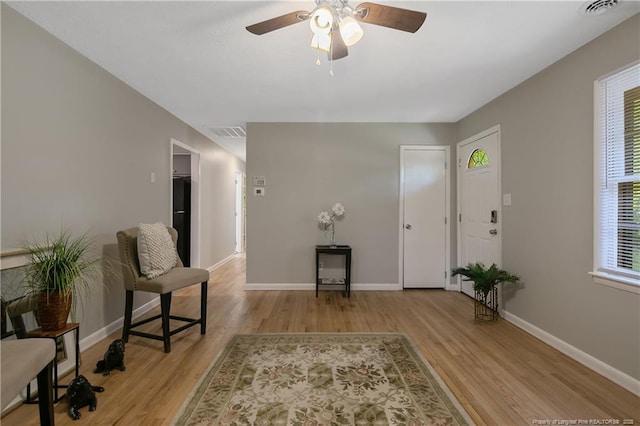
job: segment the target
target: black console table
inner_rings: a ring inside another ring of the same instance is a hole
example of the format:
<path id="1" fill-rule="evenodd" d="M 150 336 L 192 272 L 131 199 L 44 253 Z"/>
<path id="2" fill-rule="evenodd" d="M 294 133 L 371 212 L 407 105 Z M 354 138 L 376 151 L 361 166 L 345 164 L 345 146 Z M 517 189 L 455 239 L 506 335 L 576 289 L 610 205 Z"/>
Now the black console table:
<path id="1" fill-rule="evenodd" d="M 344 284 L 347 297 L 350 297 L 351 269 L 351 260 L 352 248 L 348 245 L 339 245 L 335 246 L 323 245 L 316 245 L 316 297 L 318 297 L 319 285 L 329 285 Z M 332 281 L 324 282 L 319 276 L 319 262 L 320 254 L 337 255 L 342 255 L 346 258 L 344 283 Z"/>

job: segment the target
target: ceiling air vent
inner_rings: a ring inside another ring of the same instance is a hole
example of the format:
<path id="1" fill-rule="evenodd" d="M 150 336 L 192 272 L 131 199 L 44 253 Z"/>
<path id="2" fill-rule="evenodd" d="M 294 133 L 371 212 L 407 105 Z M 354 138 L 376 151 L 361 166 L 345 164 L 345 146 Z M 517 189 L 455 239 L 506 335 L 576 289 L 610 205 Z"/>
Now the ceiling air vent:
<path id="1" fill-rule="evenodd" d="M 232 138 L 237 139 L 242 138 L 246 138 L 246 133 L 245 129 L 241 126 L 230 126 L 226 127 L 209 127 L 209 130 L 216 136 L 226 138 Z"/>
<path id="2" fill-rule="evenodd" d="M 589 15 L 597 15 L 602 14 L 606 12 L 610 9 L 618 4 L 620 0 L 595 0 L 587 5 L 585 9 L 585 13 Z"/>

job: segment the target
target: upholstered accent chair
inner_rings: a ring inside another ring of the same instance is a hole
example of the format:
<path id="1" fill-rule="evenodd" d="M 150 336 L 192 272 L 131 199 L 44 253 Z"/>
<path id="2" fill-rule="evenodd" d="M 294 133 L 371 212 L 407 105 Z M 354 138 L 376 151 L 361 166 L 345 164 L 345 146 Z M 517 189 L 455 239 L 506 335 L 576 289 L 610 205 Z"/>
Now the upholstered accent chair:
<path id="1" fill-rule="evenodd" d="M 0 346 L 1 371 L 2 371 L 0 392 L 1 396 L 1 408 L 3 409 L 8 406 L 14 397 L 37 376 L 40 424 L 44 426 L 54 426 L 53 382 L 52 377 L 54 360 L 56 356 L 56 345 L 52 339 L 45 339 L 30 338 L 15 340 L 3 340 Z"/>
<path id="2" fill-rule="evenodd" d="M 56 347 L 54 341 L 49 339 L 43 339 L 27 338 L 27 327 L 22 316 L 33 312 L 36 322 L 36 295 L 29 295 L 9 302 L 5 308 L 12 325 L 14 334 L 18 340 L 3 340 L 1 346 L 2 371 L 1 404 L 3 410 L 23 388 L 27 386 L 27 395 L 31 393 L 30 384 L 32 378 L 37 377 L 40 420 L 41 425 L 50 425 L 54 424 L 53 366 L 56 355 Z"/>
<path id="3" fill-rule="evenodd" d="M 209 276 L 209 272 L 204 269 L 184 267 L 176 252 L 177 264 L 167 272 L 153 279 L 149 279 L 141 273 L 137 247 L 138 227 L 118 231 L 117 235 L 120 257 L 122 263 L 124 284 L 126 292 L 125 311 L 122 339 L 127 342 L 130 335 L 164 341 L 164 352 L 169 353 L 171 349 L 170 337 L 195 325 L 200 324 L 200 332 L 203 336 L 206 332 L 207 300 L 207 291 Z M 200 318 L 196 319 L 179 316 L 170 315 L 170 309 L 172 292 L 199 283 L 201 284 L 201 311 Z M 155 293 L 160 295 L 161 305 L 161 313 L 152 317 L 132 324 L 133 295 L 137 291 Z M 135 330 L 134 328 L 160 318 L 162 325 L 162 336 Z M 170 331 L 170 319 L 186 322 L 186 324 Z M 178 236 L 177 231 L 171 227 L 167 229 L 173 241 L 174 249 Z"/>

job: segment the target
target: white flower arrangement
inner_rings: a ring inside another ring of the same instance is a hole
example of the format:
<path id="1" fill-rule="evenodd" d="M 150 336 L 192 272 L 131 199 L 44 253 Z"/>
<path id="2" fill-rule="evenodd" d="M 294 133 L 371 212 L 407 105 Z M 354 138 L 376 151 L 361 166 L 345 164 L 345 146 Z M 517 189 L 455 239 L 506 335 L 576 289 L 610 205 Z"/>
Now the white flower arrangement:
<path id="1" fill-rule="evenodd" d="M 326 226 L 332 223 L 332 219 L 328 212 L 324 211 L 318 215 L 318 222 L 324 225 L 326 230 Z"/>
<path id="2" fill-rule="evenodd" d="M 335 247 L 335 223 L 334 219 L 343 216 L 345 213 L 345 209 L 343 205 L 338 202 L 332 208 L 332 214 L 330 214 L 326 211 L 322 211 L 317 218 L 319 223 L 323 225 L 325 230 L 331 229 L 331 245 Z"/>

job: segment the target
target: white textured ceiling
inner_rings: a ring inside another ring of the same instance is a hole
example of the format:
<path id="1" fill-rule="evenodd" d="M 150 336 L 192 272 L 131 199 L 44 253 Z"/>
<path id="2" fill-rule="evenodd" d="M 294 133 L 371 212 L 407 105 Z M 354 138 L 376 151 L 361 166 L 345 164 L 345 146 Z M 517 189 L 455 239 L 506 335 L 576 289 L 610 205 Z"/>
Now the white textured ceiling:
<path id="1" fill-rule="evenodd" d="M 289 2 L 256 1 L 142 2 L 9 2 L 11 6 L 137 90 L 244 160 L 244 140 L 226 140 L 215 137 L 208 127 L 244 125 L 248 122 L 454 122 L 636 13 L 640 11 L 640 2 L 627 0 L 603 15 L 587 16 L 583 11 L 588 2 L 578 1 L 529 2 L 525 1 L 421 1 L 413 2 L 383 1 L 378 3 L 428 12 L 426 22 L 415 35 L 364 23 L 364 38 L 350 49 L 348 57 L 333 63 L 335 77 L 329 76 L 329 65 L 322 54 L 320 67 L 315 65 L 316 53 L 309 46 L 311 34 L 307 23 L 301 23 L 260 36 L 246 32 L 245 26 L 296 10 L 311 10 L 316 4 L 312 0 Z"/>

